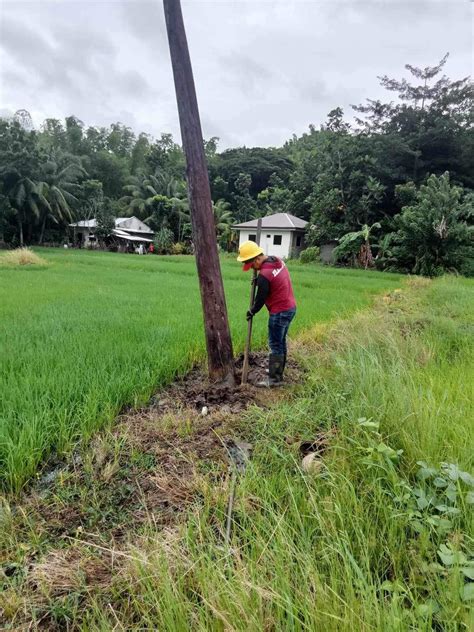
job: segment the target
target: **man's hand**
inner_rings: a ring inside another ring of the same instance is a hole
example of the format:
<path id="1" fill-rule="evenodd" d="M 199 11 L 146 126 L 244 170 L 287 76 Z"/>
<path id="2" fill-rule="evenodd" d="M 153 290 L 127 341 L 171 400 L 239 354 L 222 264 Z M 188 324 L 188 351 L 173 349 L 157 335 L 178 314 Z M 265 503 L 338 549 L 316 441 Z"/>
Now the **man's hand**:
<path id="1" fill-rule="evenodd" d="M 250 310 L 248 310 L 246 316 L 247 321 L 251 320 L 252 319 L 254 315 L 252 311 Z"/>

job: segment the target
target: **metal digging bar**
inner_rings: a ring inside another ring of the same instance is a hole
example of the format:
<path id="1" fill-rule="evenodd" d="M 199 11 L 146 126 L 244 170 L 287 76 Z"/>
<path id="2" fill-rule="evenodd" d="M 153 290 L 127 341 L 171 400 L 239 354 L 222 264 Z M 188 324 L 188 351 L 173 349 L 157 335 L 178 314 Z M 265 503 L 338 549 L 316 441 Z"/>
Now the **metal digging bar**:
<path id="1" fill-rule="evenodd" d="M 244 357 L 242 370 L 241 385 L 246 384 L 248 379 L 249 365 L 249 358 L 251 342 L 253 318 L 249 318 L 248 325 L 247 334 L 244 352 Z M 253 269 L 253 276 L 251 284 L 250 299 L 249 309 L 251 309 L 253 305 L 256 291 L 257 271 Z M 262 221 L 260 217 L 257 222 L 257 226 L 256 243 L 260 246 L 261 228 Z"/>

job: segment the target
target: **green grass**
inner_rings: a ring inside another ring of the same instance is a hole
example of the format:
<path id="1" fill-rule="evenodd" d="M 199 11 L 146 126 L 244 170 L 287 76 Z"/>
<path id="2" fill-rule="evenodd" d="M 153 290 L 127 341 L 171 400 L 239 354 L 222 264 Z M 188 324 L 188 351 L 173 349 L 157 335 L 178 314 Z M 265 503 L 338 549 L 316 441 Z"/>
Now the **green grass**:
<path id="1" fill-rule="evenodd" d="M 332 329 L 316 346 L 308 335 L 302 358 L 308 371 L 305 383 L 290 399 L 269 410 L 252 409 L 241 423 L 240 432 L 255 445 L 253 458 L 238 487 L 230 551 L 223 546 L 227 491 L 212 486 L 179 532 L 159 532 L 150 524 L 148 536 L 128 552 L 136 559 L 104 595 L 96 594 L 80 615 L 80 630 L 142 629 L 220 631 L 228 630 L 335 631 L 471 630 L 474 622 L 468 608 L 474 597 L 468 578 L 474 575 L 473 525 L 474 479 L 464 472 L 471 467 L 474 440 L 472 339 L 474 283 L 462 280 L 446 279 L 427 285 L 419 283 L 404 296 L 396 295 L 387 307 L 356 316 Z M 297 449 L 288 444 L 287 438 L 313 438 L 317 432 L 335 428 L 319 475 L 307 475 L 300 470 Z"/>
<path id="2" fill-rule="evenodd" d="M 115 417 L 124 405 L 139 405 L 147 401 L 153 391 L 204 359 L 205 351 L 199 293 L 194 261 L 191 257 L 139 257 L 107 253 L 41 249 L 41 256 L 47 260 L 48 267 L 0 268 L 0 485 L 18 491 L 52 450 L 65 451 L 79 438 L 86 437 Z M 401 284 L 400 276 L 373 272 L 353 271 L 290 264 L 299 308 L 292 334 L 313 324 L 344 316 L 369 304 L 375 294 Z M 222 264 L 235 351 L 242 350 L 246 326 L 245 315 L 248 299 L 250 278 L 233 259 L 224 258 Z M 256 319 L 255 346 L 265 345 L 266 319 L 263 314 Z"/>
<path id="3" fill-rule="evenodd" d="M 161 452 L 154 441 L 140 439 L 155 430 L 154 421 L 99 433 L 92 444 L 80 446 L 78 465 L 70 465 L 48 486 L 0 505 L 0 560 L 6 573 L 0 577 L 0 620 L 10 629 L 65 629 L 86 631 L 153 630 L 328 632 L 376 631 L 469 632 L 473 625 L 474 533 L 473 423 L 474 282 L 457 278 L 447 278 L 431 282 L 417 278 L 349 318 L 301 332 L 291 349 L 305 370 L 302 384 L 270 394 L 266 405 L 229 417 L 217 431 L 222 437 L 231 432 L 253 444 L 253 455 L 245 473 L 238 476 L 230 548 L 224 542 L 229 485 L 227 466 L 204 448 L 198 458 L 195 449 L 209 423 L 214 430 L 216 419 L 196 417 L 192 423 L 181 413 L 164 418 L 159 430 Z M 185 510 L 162 522 L 168 510 L 130 485 L 135 479 L 170 490 L 172 502 L 180 504 L 184 490 L 194 490 Z M 297 444 L 323 434 L 328 438 L 319 473 L 303 473 Z M 193 466 L 180 475 L 179 463 Z"/>

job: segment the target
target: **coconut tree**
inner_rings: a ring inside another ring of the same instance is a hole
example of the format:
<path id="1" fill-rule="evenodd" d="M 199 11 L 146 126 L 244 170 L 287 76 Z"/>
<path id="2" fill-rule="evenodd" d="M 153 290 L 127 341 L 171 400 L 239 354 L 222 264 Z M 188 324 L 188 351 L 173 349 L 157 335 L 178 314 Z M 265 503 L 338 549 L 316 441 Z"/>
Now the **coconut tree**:
<path id="1" fill-rule="evenodd" d="M 40 215 L 40 196 L 38 192 L 38 183 L 28 177 L 22 175 L 15 170 L 7 171 L 3 170 L 2 175 L 4 190 L 10 206 L 16 219 L 18 227 L 18 237 L 20 246 L 24 246 L 24 237 L 23 226 L 31 217 L 38 218 Z"/>
<path id="2" fill-rule="evenodd" d="M 72 208 L 78 201 L 73 192 L 77 190 L 77 180 L 87 174 L 80 164 L 70 156 L 64 155 L 51 155 L 49 160 L 44 164 L 41 181 L 37 185 L 37 190 L 41 211 L 41 227 L 38 243 L 43 244 L 44 232 L 48 219 L 57 224 L 73 220 L 73 212 Z"/>
<path id="3" fill-rule="evenodd" d="M 229 203 L 223 199 L 220 199 L 212 203 L 215 229 L 216 233 L 216 237 L 219 241 L 224 242 L 222 245 L 228 250 L 232 239 L 232 234 L 231 227 L 234 222 L 234 218 L 233 218 Z"/>
<path id="4" fill-rule="evenodd" d="M 128 212 L 141 218 L 143 218 L 146 214 L 152 196 L 147 189 L 148 181 L 147 175 L 139 174 L 129 179 L 129 183 L 122 188 L 128 194 L 119 199 L 122 204 L 126 205 Z"/>
<path id="5" fill-rule="evenodd" d="M 182 200 L 186 197 L 186 186 L 184 182 L 166 176 L 166 174 L 157 173 L 148 175 L 141 174 L 131 177 L 128 184 L 123 188 L 127 195 L 123 196 L 120 201 L 127 206 L 127 211 L 139 217 L 145 221 L 150 210 L 153 207 L 156 196 L 164 196 L 171 199 Z"/>

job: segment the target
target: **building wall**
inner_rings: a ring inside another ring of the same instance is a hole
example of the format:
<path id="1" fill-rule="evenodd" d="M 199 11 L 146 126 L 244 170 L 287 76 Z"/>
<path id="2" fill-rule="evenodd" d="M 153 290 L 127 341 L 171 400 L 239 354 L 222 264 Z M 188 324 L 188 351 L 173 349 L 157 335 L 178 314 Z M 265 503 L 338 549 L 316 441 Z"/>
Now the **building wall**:
<path id="1" fill-rule="evenodd" d="M 293 233 L 291 231 L 262 229 L 260 244 L 266 255 L 276 256 L 280 258 L 287 258 L 290 256 L 292 241 L 292 237 Z M 256 229 L 250 230 L 246 229 L 239 231 L 239 246 L 244 242 L 248 240 L 256 241 Z M 281 244 L 279 245 L 273 243 L 275 236 L 281 236 Z"/>
<path id="2" fill-rule="evenodd" d="M 292 241 L 291 254 L 293 258 L 299 257 L 301 251 L 306 248 L 305 239 L 305 235 L 304 231 L 296 231 L 292 233 Z"/>

